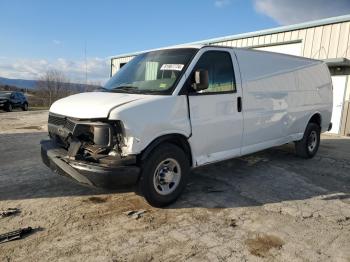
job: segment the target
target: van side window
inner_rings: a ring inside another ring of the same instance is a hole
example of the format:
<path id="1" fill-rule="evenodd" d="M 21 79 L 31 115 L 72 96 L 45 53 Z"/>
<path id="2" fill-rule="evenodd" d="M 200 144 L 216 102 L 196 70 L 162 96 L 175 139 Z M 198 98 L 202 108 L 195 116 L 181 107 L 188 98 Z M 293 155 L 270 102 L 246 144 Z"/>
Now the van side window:
<path id="1" fill-rule="evenodd" d="M 236 92 L 236 86 L 232 62 L 230 53 L 223 51 L 206 51 L 200 58 L 195 66 L 194 71 L 198 69 L 203 69 L 208 70 L 209 78 L 209 88 L 199 92 L 202 93 L 207 93 L 230 92 Z"/>

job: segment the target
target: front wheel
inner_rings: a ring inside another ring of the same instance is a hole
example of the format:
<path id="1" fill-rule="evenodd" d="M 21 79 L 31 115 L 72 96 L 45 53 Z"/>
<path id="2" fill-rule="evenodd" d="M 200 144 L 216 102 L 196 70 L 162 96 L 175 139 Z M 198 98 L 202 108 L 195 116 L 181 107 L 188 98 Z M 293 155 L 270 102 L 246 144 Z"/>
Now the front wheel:
<path id="1" fill-rule="evenodd" d="M 25 111 L 29 110 L 28 109 L 28 104 L 26 103 L 24 103 L 23 107 L 22 105 L 22 110 Z"/>
<path id="2" fill-rule="evenodd" d="M 306 158 L 311 158 L 317 153 L 320 143 L 320 126 L 314 123 L 309 123 L 307 126 L 302 140 L 295 142 L 295 144 L 296 154 L 301 157 Z"/>
<path id="3" fill-rule="evenodd" d="M 185 187 L 187 178 L 190 170 L 189 160 L 187 158 L 183 150 L 177 146 L 169 143 L 166 143 L 155 148 L 149 156 L 143 161 L 141 169 L 140 189 L 148 203 L 155 207 L 162 207 L 173 203 L 180 195 Z"/>

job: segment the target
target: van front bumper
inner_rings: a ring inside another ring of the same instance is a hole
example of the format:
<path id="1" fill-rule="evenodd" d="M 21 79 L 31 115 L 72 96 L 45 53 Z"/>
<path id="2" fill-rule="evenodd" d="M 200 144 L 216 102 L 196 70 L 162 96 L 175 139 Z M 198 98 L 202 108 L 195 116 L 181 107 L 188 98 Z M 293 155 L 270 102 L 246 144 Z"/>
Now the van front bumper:
<path id="1" fill-rule="evenodd" d="M 138 180 L 140 172 L 140 168 L 136 165 L 136 155 L 119 160 L 118 165 L 109 166 L 82 161 L 72 160 L 67 158 L 67 150 L 61 147 L 51 140 L 43 140 L 41 143 L 41 155 L 43 163 L 56 173 L 63 176 L 69 177 L 82 184 L 90 186 L 107 188 L 111 188 L 136 184 Z M 129 164 L 134 162 L 135 164 Z"/>

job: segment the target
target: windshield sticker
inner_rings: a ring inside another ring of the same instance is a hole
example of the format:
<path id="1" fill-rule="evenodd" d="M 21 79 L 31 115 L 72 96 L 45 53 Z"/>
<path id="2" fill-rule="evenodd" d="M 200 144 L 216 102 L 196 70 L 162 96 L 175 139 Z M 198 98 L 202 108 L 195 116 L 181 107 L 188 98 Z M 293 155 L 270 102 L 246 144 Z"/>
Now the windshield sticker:
<path id="1" fill-rule="evenodd" d="M 165 83 L 161 83 L 160 86 L 160 88 L 166 88 L 167 86 L 167 84 Z"/>
<path id="2" fill-rule="evenodd" d="M 181 71 L 183 69 L 184 65 L 182 64 L 163 64 L 161 68 L 159 69 L 162 70 L 166 70 Z"/>

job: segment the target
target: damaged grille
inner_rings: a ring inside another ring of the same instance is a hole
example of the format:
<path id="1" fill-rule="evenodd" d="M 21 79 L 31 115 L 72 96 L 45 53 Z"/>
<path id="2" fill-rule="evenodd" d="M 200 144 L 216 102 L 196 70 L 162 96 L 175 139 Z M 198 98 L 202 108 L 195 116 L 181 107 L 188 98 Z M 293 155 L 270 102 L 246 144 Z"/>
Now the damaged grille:
<path id="1" fill-rule="evenodd" d="M 81 119 L 69 118 L 65 116 L 49 113 L 48 122 L 48 129 L 50 138 L 54 140 L 54 142 L 67 151 L 67 156 L 71 159 L 82 160 L 95 163 L 99 163 L 112 164 L 120 158 L 122 136 L 122 125 L 118 122 L 114 122 L 102 121 L 98 119 Z M 113 154 L 109 155 L 112 151 Z M 118 137 L 116 132 L 118 132 Z"/>
<path id="2" fill-rule="evenodd" d="M 76 125 L 76 123 L 65 117 L 58 116 L 50 114 L 49 113 L 48 123 L 52 125 L 64 127 L 65 128 L 72 132 L 73 132 L 74 129 Z"/>

